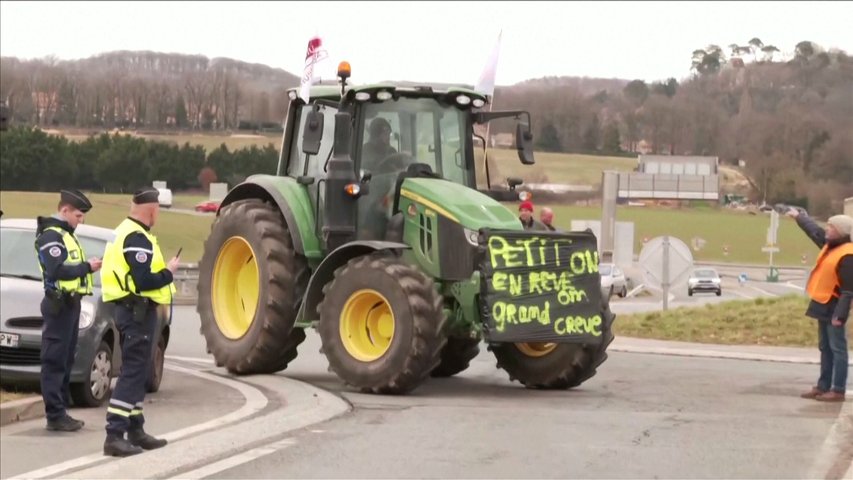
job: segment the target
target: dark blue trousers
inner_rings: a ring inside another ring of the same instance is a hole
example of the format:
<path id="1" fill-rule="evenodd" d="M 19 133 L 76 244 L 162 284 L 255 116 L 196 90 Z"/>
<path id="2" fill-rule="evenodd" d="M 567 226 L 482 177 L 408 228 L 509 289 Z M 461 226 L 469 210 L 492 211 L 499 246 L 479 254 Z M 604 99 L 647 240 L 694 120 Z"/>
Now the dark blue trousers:
<path id="1" fill-rule="evenodd" d="M 117 301 L 115 312 L 116 325 L 120 333 L 122 364 L 116 386 L 112 393 L 106 416 L 107 423 L 106 430 L 108 434 L 122 437 L 129 429 L 141 429 L 144 423 L 143 404 L 146 391 L 146 384 L 151 366 L 151 345 L 154 338 L 157 324 L 156 304 L 149 302 L 142 319 L 135 319 L 132 308 Z"/>
<path id="2" fill-rule="evenodd" d="M 52 421 L 59 420 L 67 414 L 66 409 L 70 403 L 69 387 L 71 370 L 74 362 L 77 346 L 80 309 L 80 298 L 59 301 L 58 305 L 48 298 L 44 298 L 41 303 L 41 311 L 43 320 L 40 359 L 41 363 L 41 373 L 40 382 L 47 420 Z"/>

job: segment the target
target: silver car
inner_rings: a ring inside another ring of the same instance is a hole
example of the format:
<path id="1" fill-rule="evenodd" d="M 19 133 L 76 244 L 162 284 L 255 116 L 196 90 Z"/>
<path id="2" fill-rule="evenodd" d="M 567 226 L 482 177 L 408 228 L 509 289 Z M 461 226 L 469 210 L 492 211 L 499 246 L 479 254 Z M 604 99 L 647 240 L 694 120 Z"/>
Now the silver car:
<path id="1" fill-rule="evenodd" d="M 627 279 L 624 273 L 617 265 L 610 263 L 603 263 L 599 265 L 599 270 L 601 281 L 602 292 L 611 296 L 615 294 L 622 298 L 627 297 L 628 287 Z"/>
<path id="2" fill-rule="evenodd" d="M 702 268 L 694 270 L 688 280 L 688 296 L 692 296 L 696 292 L 712 292 L 721 297 L 721 280 L 715 269 L 711 268 Z"/>
<path id="3" fill-rule="evenodd" d="M 2 219 L 0 223 L 0 384 L 7 386 L 38 387 L 40 379 L 40 359 L 42 324 L 40 305 L 44 291 L 34 248 L 36 225 L 35 219 Z M 101 301 L 99 274 L 94 274 L 93 296 L 87 296 L 82 299 L 77 350 L 71 374 L 70 396 L 75 406 L 93 407 L 101 405 L 109 396 L 112 379 L 118 374 L 120 363 L 120 339 L 114 320 L 114 305 Z M 160 334 L 152 349 L 153 362 L 147 385 L 148 392 L 158 391 L 162 379 L 164 357 L 169 338 L 170 329 L 169 306 L 165 304 L 158 312 L 159 330 Z M 113 238 L 113 230 L 81 224 L 75 232 L 87 256 L 102 257 L 107 243 Z"/>

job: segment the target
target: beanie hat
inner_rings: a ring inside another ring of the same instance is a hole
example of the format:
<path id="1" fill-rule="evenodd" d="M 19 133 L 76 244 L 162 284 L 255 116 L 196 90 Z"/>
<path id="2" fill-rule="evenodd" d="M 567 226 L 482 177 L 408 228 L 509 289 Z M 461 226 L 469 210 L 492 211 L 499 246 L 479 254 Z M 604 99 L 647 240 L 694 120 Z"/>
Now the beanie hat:
<path id="1" fill-rule="evenodd" d="M 521 203 L 519 207 L 519 211 L 523 210 L 527 210 L 531 212 L 535 209 L 534 208 L 532 202 L 528 200 L 526 200 Z"/>
<path id="2" fill-rule="evenodd" d="M 844 236 L 850 236 L 853 229 L 853 217 L 845 215 L 836 215 L 829 218 L 827 223 L 833 226 Z"/>

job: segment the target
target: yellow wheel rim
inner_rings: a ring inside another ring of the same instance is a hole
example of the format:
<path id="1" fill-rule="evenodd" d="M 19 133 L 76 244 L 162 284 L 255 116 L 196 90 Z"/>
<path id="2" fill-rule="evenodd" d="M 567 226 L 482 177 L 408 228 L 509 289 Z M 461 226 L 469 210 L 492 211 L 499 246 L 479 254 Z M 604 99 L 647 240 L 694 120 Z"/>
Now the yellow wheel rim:
<path id="1" fill-rule="evenodd" d="M 530 357 L 543 357 L 551 353 L 556 348 L 557 344 L 553 343 L 534 342 L 532 343 L 516 343 L 516 348 L 522 353 Z"/>
<path id="2" fill-rule="evenodd" d="M 213 273 L 212 290 L 212 303 L 216 322 L 223 335 L 230 339 L 238 339 L 244 336 L 253 322 L 259 301 L 260 285 L 258 264 L 254 253 L 251 247 L 245 239 L 236 236 L 228 239 L 222 247 L 216 260 Z"/>
<path id="3" fill-rule="evenodd" d="M 388 351 L 394 335 L 395 327 L 394 315 L 389 303 L 385 297 L 373 289 L 363 289 L 353 293 L 346 301 L 340 315 L 340 334 L 343 345 L 351 356 L 363 362 L 371 362 L 381 357 Z"/>

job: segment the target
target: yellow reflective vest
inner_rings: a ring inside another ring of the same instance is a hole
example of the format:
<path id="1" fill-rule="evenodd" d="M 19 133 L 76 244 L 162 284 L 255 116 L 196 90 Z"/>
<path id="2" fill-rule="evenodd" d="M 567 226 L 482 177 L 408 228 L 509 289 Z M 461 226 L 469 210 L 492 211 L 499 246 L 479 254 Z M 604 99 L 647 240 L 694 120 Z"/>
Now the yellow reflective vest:
<path id="1" fill-rule="evenodd" d="M 63 243 L 68 255 L 66 259 L 63 263 L 66 265 L 78 265 L 85 261 L 85 255 L 81 245 L 73 234 L 59 227 L 46 227 L 44 231 L 51 230 L 60 234 L 62 238 Z M 66 293 L 77 293 L 83 295 L 92 295 L 93 276 L 90 272 L 86 276 L 68 280 L 61 280 L 57 279 L 54 284 L 57 290 Z M 44 284 L 48 286 L 48 281 L 45 277 L 45 272 L 44 267 L 39 254 L 39 266 Z M 55 241 L 43 246 L 42 249 L 51 247 Z M 40 248 L 36 245 L 37 253 Z"/>
<path id="2" fill-rule="evenodd" d="M 159 304 L 170 304 L 176 289 L 173 282 L 156 290 L 138 291 L 131 276 L 130 267 L 125 258 L 125 251 L 124 244 L 127 237 L 134 233 L 142 233 L 152 244 L 152 252 L 143 252 L 151 255 L 152 259 L 150 265 L 151 272 L 155 273 L 167 268 L 156 238 L 134 221 L 126 218 L 115 230 L 115 240 L 107 245 L 101 270 L 102 297 L 104 302 L 119 300 L 132 294 L 149 299 Z"/>

